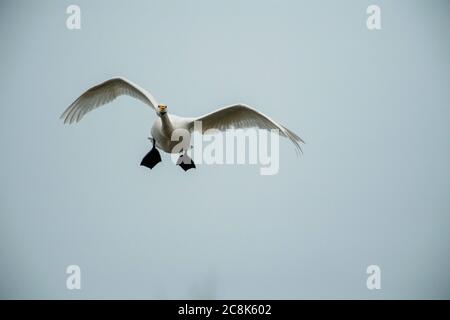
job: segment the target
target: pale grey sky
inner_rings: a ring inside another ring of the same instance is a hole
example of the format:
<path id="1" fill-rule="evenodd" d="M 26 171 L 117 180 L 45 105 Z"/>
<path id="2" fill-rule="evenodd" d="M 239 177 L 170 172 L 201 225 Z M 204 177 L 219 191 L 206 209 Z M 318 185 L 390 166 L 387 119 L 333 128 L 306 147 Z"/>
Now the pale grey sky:
<path id="1" fill-rule="evenodd" d="M 235 1 L 79 1 L 3 1 L 0 5 L 1 68 L 0 127 L 1 168 L 0 175 L 0 297 L 5 298 L 344 298 L 450 298 L 449 250 L 450 204 L 450 92 L 449 1 Z M 260 176 L 258 166 L 201 166 L 187 174 L 171 163 L 167 155 L 154 171 L 138 166 L 149 147 L 147 138 L 155 114 L 139 102 L 125 97 L 88 115 L 78 126 L 64 126 L 58 116 L 87 87 L 116 75 L 123 75 L 150 91 L 176 114 L 193 117 L 234 102 L 247 102 L 295 131 L 307 141 L 302 158 L 298 158 L 289 142 L 281 139 L 280 172 L 274 176 Z M 65 268 L 72 263 L 82 267 L 82 291 L 67 291 Z M 366 7 L 376 2 L 382 9 L 382 31 L 369 31 L 366 27 Z M 67 5 L 79 4 L 82 14 L 82 30 L 69 31 L 65 26 Z M 378 264 L 382 271 L 382 290 L 369 291 L 366 287 L 366 266 Z"/>

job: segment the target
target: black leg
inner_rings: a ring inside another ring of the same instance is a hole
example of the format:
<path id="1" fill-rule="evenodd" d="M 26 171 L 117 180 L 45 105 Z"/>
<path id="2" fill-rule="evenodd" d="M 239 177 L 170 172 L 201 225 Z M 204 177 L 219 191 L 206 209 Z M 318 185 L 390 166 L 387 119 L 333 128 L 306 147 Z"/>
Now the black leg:
<path id="1" fill-rule="evenodd" d="M 155 166 L 160 162 L 161 162 L 161 157 L 159 152 L 156 148 L 155 138 L 154 140 L 153 138 L 151 139 L 153 144 L 152 148 L 146 155 L 142 160 L 140 164 L 142 166 L 149 167 L 147 168 L 151 169 Z"/>
<path id="2" fill-rule="evenodd" d="M 178 158 L 177 165 L 178 165 L 185 171 L 190 170 L 188 169 L 196 168 L 196 167 L 192 159 L 186 154 L 182 154 L 179 159 Z"/>

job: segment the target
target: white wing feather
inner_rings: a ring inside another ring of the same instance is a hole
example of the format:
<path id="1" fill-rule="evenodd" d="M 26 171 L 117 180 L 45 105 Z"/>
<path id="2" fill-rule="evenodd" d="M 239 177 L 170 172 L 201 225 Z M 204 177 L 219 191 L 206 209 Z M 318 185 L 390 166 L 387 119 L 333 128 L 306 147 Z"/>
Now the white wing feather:
<path id="1" fill-rule="evenodd" d="M 267 116 L 245 104 L 237 104 L 233 105 L 227 106 L 197 118 L 191 122 L 191 129 L 193 129 L 194 121 L 201 121 L 203 134 L 207 129 L 217 129 L 223 131 L 232 128 L 245 128 L 256 127 L 262 129 L 278 129 L 277 132 L 282 136 L 287 138 L 295 145 L 296 149 L 302 152 L 300 144 L 304 142 L 299 136 L 290 130 L 276 122 Z"/>
<path id="2" fill-rule="evenodd" d="M 64 112 L 61 116 L 65 123 L 72 123 L 80 121 L 84 115 L 94 109 L 110 102 L 122 95 L 127 95 L 135 98 L 145 103 L 154 109 L 155 111 L 158 104 L 152 95 L 144 89 L 124 78 L 120 77 L 116 77 L 108 80 L 89 89 L 73 102 Z"/>

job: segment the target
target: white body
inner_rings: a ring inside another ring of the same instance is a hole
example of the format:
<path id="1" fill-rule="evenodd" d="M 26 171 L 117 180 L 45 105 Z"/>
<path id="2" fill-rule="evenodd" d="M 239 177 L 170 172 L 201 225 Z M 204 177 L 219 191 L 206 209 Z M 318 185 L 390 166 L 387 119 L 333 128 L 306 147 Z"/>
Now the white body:
<path id="1" fill-rule="evenodd" d="M 179 129 L 190 130 L 192 119 L 180 117 L 166 113 L 162 115 L 155 120 L 151 130 L 151 136 L 155 139 L 156 143 L 156 147 L 168 153 L 172 153 L 176 144 L 180 141 L 172 141 L 172 134 L 174 130 Z M 188 141 L 183 142 L 190 145 L 190 140 Z"/>

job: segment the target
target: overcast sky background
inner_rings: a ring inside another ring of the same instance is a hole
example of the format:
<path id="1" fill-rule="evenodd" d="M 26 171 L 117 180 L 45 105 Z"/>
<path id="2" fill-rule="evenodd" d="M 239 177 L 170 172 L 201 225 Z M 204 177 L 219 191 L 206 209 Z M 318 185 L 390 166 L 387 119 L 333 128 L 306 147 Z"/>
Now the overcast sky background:
<path id="1" fill-rule="evenodd" d="M 450 79 L 450 1 L 199 1 L 3 1 L 0 5 L 0 89 L 0 298 L 244 298 L 261 299 L 340 298 L 450 298 L 450 125 Z M 280 140 L 280 172 L 274 176 L 260 176 L 257 165 L 224 166 L 206 164 L 186 173 L 171 163 L 167 154 L 153 172 L 138 165 L 150 146 L 147 139 L 155 114 L 141 102 L 125 97 L 86 116 L 80 124 L 66 127 L 58 118 L 65 108 L 89 86 L 121 74 L 150 91 L 175 114 L 192 117 L 238 101 L 250 104 L 295 131 L 306 141 L 303 157 L 297 158 L 290 142 Z M 382 31 L 369 31 L 366 27 L 366 6 L 376 2 L 382 9 Z M 67 291 L 65 268 L 72 263 L 82 267 L 82 291 Z M 366 268 L 373 263 L 382 269 L 382 290 L 369 291 L 366 287 Z M 66 29 L 66 6 L 77 3 L 81 8 L 82 29 L 73 31 Z"/>

